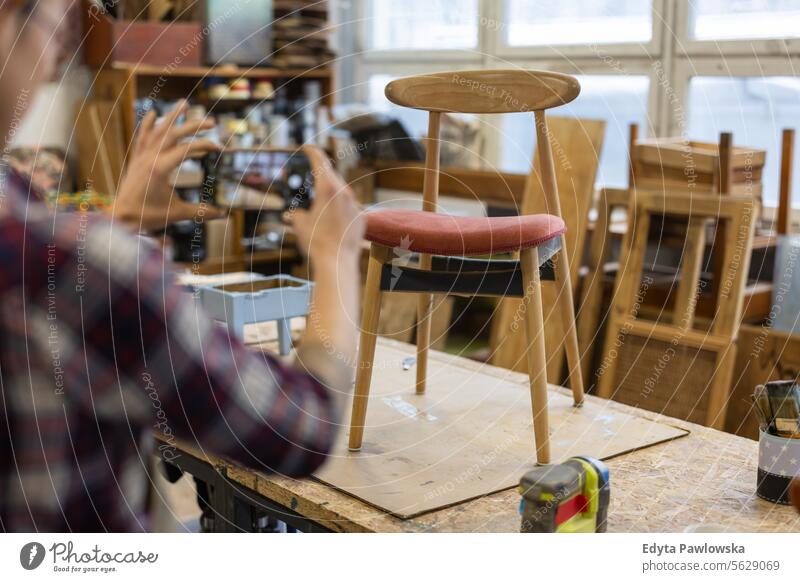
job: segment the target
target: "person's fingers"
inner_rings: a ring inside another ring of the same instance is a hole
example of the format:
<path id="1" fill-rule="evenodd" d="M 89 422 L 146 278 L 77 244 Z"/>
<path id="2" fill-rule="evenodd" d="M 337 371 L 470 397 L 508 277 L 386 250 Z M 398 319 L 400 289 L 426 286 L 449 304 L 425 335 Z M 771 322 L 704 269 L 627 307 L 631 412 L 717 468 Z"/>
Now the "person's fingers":
<path id="1" fill-rule="evenodd" d="M 328 157 L 319 147 L 311 145 L 307 145 L 302 148 L 303 153 L 307 156 L 310 164 L 312 177 L 314 182 L 315 195 L 322 203 L 334 195 L 337 188 L 335 182 L 336 174 L 331 165 Z"/>
<path id="2" fill-rule="evenodd" d="M 188 108 L 188 102 L 184 99 L 179 101 L 177 105 L 173 109 L 162 121 L 155 126 L 154 132 L 154 137 L 157 137 L 163 140 L 167 134 L 176 123 L 180 116 L 184 114 Z"/>
<path id="3" fill-rule="evenodd" d="M 283 213 L 282 218 L 283 222 L 291 228 L 291 232 L 294 236 L 298 247 L 302 254 L 307 255 L 308 251 L 309 240 L 313 231 L 313 219 L 310 212 L 306 210 L 294 209 L 294 210 Z"/>
<path id="4" fill-rule="evenodd" d="M 180 144 L 161 155 L 160 160 L 166 167 L 171 169 L 178 166 L 184 159 L 192 157 L 198 157 L 211 152 L 218 151 L 221 149 L 220 145 L 209 139 L 204 139 Z"/>
<path id="5" fill-rule="evenodd" d="M 178 142 L 179 140 L 196 135 L 200 131 L 208 130 L 214 127 L 215 121 L 210 118 L 205 119 L 190 121 L 175 127 L 171 130 L 166 140 L 168 145 L 172 145 Z"/>
<path id="6" fill-rule="evenodd" d="M 310 214 L 308 210 L 297 208 L 291 209 L 293 210 L 283 212 L 282 217 L 282 221 L 290 226 L 302 228 L 307 221 Z"/>
<path id="7" fill-rule="evenodd" d="M 135 142 L 136 148 L 145 147 L 149 144 L 151 133 L 157 117 L 154 109 L 150 109 L 144 117 L 141 122 L 138 129 Z"/>
<path id="8" fill-rule="evenodd" d="M 326 204 L 332 199 L 342 196 L 354 198 L 352 190 L 331 165 L 330 160 L 325 152 L 317 146 L 312 146 L 308 145 L 303 147 L 303 153 L 309 158 L 314 185 L 315 202 Z"/>
<path id="9" fill-rule="evenodd" d="M 328 196 L 328 203 L 334 205 L 338 212 L 352 212 L 358 205 L 355 194 L 350 187 L 341 179 L 336 182 L 331 184 L 332 188 Z"/>
<path id="10" fill-rule="evenodd" d="M 333 170 L 328 157 L 318 146 L 310 145 L 304 145 L 302 150 L 309 160 L 313 172 L 325 172 Z"/>

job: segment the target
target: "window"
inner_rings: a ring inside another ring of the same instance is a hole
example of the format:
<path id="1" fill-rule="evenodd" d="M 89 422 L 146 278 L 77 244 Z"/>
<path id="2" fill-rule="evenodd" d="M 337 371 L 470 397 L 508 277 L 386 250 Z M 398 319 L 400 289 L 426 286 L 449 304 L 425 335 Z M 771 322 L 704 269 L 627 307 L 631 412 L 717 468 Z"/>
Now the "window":
<path id="1" fill-rule="evenodd" d="M 771 38 L 788 38 L 800 36 L 800 2 L 793 0 L 691 0 L 690 5 L 690 33 L 695 40 L 717 40 Z"/>
<path id="2" fill-rule="evenodd" d="M 652 2 L 644 0 L 574 0 L 567 2 L 560 0 L 507 0 L 505 22 L 508 23 L 506 41 L 510 46 L 540 46 L 596 43 L 600 44 L 649 41 L 652 36 Z"/>
<path id="3" fill-rule="evenodd" d="M 626 187 L 628 182 L 628 128 L 631 123 L 638 123 L 643 133 L 646 127 L 649 84 L 649 78 L 645 76 L 620 76 L 593 75 L 578 77 L 582 87 L 581 96 L 571 103 L 553 111 L 553 115 L 605 120 L 607 125 L 598 174 L 597 183 L 610 187 Z M 532 119 L 527 124 L 519 122 L 520 114 L 504 116 L 502 141 L 503 147 L 501 169 L 505 171 L 527 173 L 530 169 L 535 141 L 535 130 Z"/>
<path id="4" fill-rule="evenodd" d="M 800 71 L 800 0 L 350 0 L 338 4 L 348 8 L 339 21 L 354 23 L 343 32 L 359 38 L 365 51 L 353 58 L 362 64 L 342 88 L 340 101 L 361 99 L 399 117 L 413 137 L 427 133 L 427 114 L 390 105 L 383 96 L 384 85 L 394 77 L 444 70 L 504 68 L 546 69 L 578 74 L 584 89 L 575 102 L 552 111 L 552 115 L 568 115 L 605 120 L 608 126 L 596 185 L 614 187 L 627 185 L 629 123 L 639 123 L 641 137 L 678 136 L 716 142 L 720 131 L 733 131 L 735 144 L 767 149 L 767 163 L 763 177 L 763 200 L 768 207 L 776 205 L 781 151 L 781 130 L 788 127 L 798 130 L 797 157 L 794 175 L 794 204 L 800 208 Z M 485 148 L 484 169 L 528 173 L 534 146 L 535 131 L 524 115 L 477 117 Z"/>
<path id="5" fill-rule="evenodd" d="M 367 47 L 376 50 L 394 50 L 463 49 L 476 48 L 478 43 L 478 0 L 370 0 L 363 3 L 367 10 Z"/>
<path id="6" fill-rule="evenodd" d="M 778 198 L 781 146 L 781 134 L 783 129 L 796 127 L 800 118 L 800 79 L 789 77 L 749 77 L 735 78 L 713 77 L 695 77 L 690 82 L 688 99 L 689 121 L 688 134 L 693 138 L 716 142 L 721 131 L 732 131 L 734 144 L 754 147 L 767 150 L 767 158 L 763 176 L 763 201 L 766 206 L 776 206 Z M 795 172 L 793 178 L 793 191 L 797 192 L 800 187 L 800 174 Z M 794 168 L 800 167 L 800 148 L 795 148 Z"/>

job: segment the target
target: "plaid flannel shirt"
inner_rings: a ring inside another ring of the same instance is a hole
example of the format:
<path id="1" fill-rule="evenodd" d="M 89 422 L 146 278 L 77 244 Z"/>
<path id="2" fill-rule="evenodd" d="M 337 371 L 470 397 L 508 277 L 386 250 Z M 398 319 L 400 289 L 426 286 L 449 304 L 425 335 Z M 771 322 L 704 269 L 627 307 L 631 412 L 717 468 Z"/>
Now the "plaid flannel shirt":
<path id="1" fill-rule="evenodd" d="M 332 392 L 345 389 L 349 374 L 319 347 L 308 346 L 298 356 L 307 370 L 285 366 L 270 357 L 249 350 L 204 316 L 192 297 L 174 285 L 160 253 L 151 244 L 104 219 L 74 214 L 51 214 L 21 176 L 4 173 L 0 201 L 0 515 L 0 531 L 147 531 L 148 523 L 145 506 L 154 451 L 153 431 L 187 440 L 200 448 L 269 472 L 305 477 L 320 465 L 333 442 L 338 410 Z M 328 378 L 329 388 L 316 378 Z"/>

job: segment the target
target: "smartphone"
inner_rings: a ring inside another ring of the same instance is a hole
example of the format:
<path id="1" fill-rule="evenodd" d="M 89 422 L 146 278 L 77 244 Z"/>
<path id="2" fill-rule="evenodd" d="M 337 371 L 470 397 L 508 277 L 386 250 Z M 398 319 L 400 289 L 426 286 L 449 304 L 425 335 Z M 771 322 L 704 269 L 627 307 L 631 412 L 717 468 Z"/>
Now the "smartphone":
<path id="1" fill-rule="evenodd" d="M 264 148 L 239 148 L 225 150 L 207 155 L 203 161 L 204 178 L 203 190 L 209 194 L 209 199 L 220 203 L 225 200 L 229 193 L 241 186 L 266 194 L 277 194 L 283 198 L 285 210 L 309 208 L 314 198 L 313 179 L 310 162 L 307 156 L 300 150 Z"/>

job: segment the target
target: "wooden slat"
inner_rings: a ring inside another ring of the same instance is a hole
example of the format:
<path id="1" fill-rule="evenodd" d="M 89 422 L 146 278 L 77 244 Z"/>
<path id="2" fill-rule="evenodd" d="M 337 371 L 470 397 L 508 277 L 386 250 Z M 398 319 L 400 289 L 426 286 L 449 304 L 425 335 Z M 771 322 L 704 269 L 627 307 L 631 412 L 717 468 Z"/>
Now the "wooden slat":
<path id="1" fill-rule="evenodd" d="M 130 72 L 138 76 L 157 77 L 163 76 L 191 78 L 207 78 L 212 77 L 235 78 L 276 78 L 280 79 L 311 78 L 325 79 L 330 77 L 333 73 L 330 67 L 324 66 L 302 69 L 259 67 L 241 67 L 231 66 L 209 67 L 175 67 L 171 68 L 159 66 L 124 62 L 113 62 L 108 69 Z"/>
<path id="2" fill-rule="evenodd" d="M 578 310 L 578 336 L 579 346 L 582 356 L 582 368 L 583 376 L 587 385 L 591 384 L 590 377 L 595 345 L 599 340 L 601 324 L 599 317 L 601 311 L 607 260 L 611 241 L 607 234 L 611 214 L 615 207 L 611 205 L 606 196 L 605 191 L 601 191 L 597 206 L 597 219 L 592 237 L 587 264 L 587 271 L 583 279 L 581 287 L 581 297 Z"/>
<path id="3" fill-rule="evenodd" d="M 635 158 L 635 149 L 638 138 L 639 129 L 638 124 L 633 123 L 629 125 L 629 168 L 628 185 L 629 189 L 635 188 L 635 166 L 634 162 Z"/>
<path id="4" fill-rule="evenodd" d="M 782 150 L 780 180 L 779 201 L 777 218 L 775 227 L 775 231 L 780 235 L 786 235 L 790 233 L 791 229 L 791 213 L 792 209 L 791 190 L 794 142 L 795 133 L 793 129 L 784 129 L 782 135 Z"/>
<path id="5" fill-rule="evenodd" d="M 743 195 L 722 197 L 706 194 L 698 194 L 687 191 L 670 191 L 666 194 L 653 190 L 641 190 L 637 191 L 637 202 L 642 208 L 656 214 L 673 214 L 685 216 L 731 219 L 737 216 L 741 207 L 741 203 L 748 204 L 753 204 L 753 197 Z M 726 204 L 727 200 L 736 204 Z"/>
<path id="6" fill-rule="evenodd" d="M 731 178 L 732 170 L 732 159 L 733 137 L 731 133 L 727 132 L 720 133 L 719 154 L 719 165 L 718 192 L 721 194 L 729 194 L 732 182 Z"/>
<path id="7" fill-rule="evenodd" d="M 519 209 L 522 204 L 527 179 L 527 175 L 506 173 L 484 170 L 473 170 L 448 166 L 442 166 L 440 173 L 440 194 L 471 200 L 477 200 L 489 205 Z M 377 161 L 371 163 L 368 169 L 374 176 L 374 188 L 379 188 L 422 193 L 425 172 L 424 164 L 419 162 Z"/>
<path id="8" fill-rule="evenodd" d="M 700 277 L 702 269 L 702 264 L 706 248 L 706 222 L 704 218 L 693 217 L 689 219 L 687 234 L 682 254 L 678 292 L 673 313 L 673 323 L 684 330 L 691 329 L 693 325 L 698 297 Z"/>
<path id="9" fill-rule="evenodd" d="M 637 309 L 635 298 L 641 282 L 641 275 L 644 265 L 650 221 L 650 214 L 646 212 L 641 213 L 637 212 L 629 213 L 632 223 L 624 238 L 620 263 L 621 267 L 617 275 L 604 345 L 607 353 L 617 342 L 622 324 L 635 317 Z M 610 398 L 614 391 L 614 378 L 618 364 L 618 357 L 609 357 L 606 366 L 602 370 L 597 392 L 600 397 Z"/>
<path id="10" fill-rule="evenodd" d="M 687 330 L 677 326 L 640 319 L 627 318 L 620 323 L 620 327 L 626 329 L 625 333 L 644 338 L 652 339 L 699 348 L 719 350 L 730 344 L 730 338 L 726 336 L 720 336 L 693 330 Z"/>
<path id="11" fill-rule="evenodd" d="M 741 322 L 744 297 L 743 291 L 747 282 L 752 251 L 754 233 L 760 210 L 758 203 L 753 199 L 736 204 L 741 212 L 726 224 L 727 235 L 722 248 L 722 274 L 717 291 L 717 311 L 712 329 L 716 334 L 727 335 L 735 339 Z"/>

